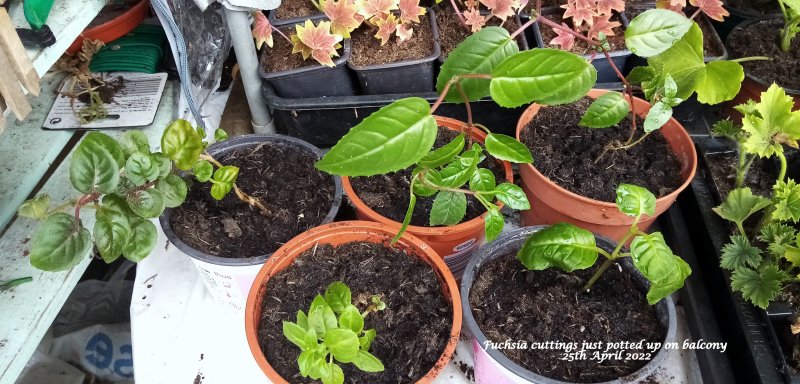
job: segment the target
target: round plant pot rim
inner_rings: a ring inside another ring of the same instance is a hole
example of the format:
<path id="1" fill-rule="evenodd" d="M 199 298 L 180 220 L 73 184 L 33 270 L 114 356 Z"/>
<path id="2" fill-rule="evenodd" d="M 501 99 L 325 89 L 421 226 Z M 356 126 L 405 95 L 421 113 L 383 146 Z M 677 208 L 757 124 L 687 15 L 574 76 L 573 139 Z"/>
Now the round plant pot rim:
<path id="1" fill-rule="evenodd" d="M 407 225 L 407 231 L 417 235 L 440 235 L 469 229 L 482 225 L 487 212 L 483 212 L 480 216 L 452 226 L 442 226 L 434 227 Z M 342 176 L 341 181 L 345 193 L 354 205 L 358 206 L 363 213 L 368 216 L 370 220 L 384 224 L 396 228 L 400 228 L 403 224 L 390 219 L 380 214 L 363 202 L 353 189 L 349 176 Z M 502 161 L 503 167 L 507 181 L 513 183 L 513 172 L 509 163 Z M 434 116 L 437 123 L 444 122 L 456 124 L 466 124 L 460 120 L 439 116 Z M 485 132 L 473 126 L 471 134 L 480 140 L 484 140 L 486 136 Z M 498 200 L 495 205 L 500 209 L 505 205 Z"/>
<path id="2" fill-rule="evenodd" d="M 737 33 L 756 23 L 778 21 L 783 25 L 783 19 L 781 14 L 776 15 L 768 15 L 752 19 L 745 19 L 731 30 L 726 39 L 725 45 L 730 47 L 730 43 Z M 743 65 L 745 77 L 752 81 L 753 81 L 766 88 L 770 87 L 772 83 L 765 80 L 752 74 Z M 795 96 L 800 95 L 800 89 L 794 89 L 781 86 L 787 94 Z"/>
<path id="3" fill-rule="evenodd" d="M 690 152 L 689 165 L 694 164 L 689 173 L 682 184 L 673 191 L 666 195 L 656 199 L 657 203 L 676 198 L 681 192 L 687 188 L 693 179 L 696 173 L 696 167 L 698 160 L 695 147 L 691 138 L 681 123 L 671 116 L 669 122 L 676 124 L 680 127 L 679 134 L 686 141 L 693 144 L 689 146 Z M 538 171 L 536 167 L 531 164 L 520 164 L 520 167 L 528 167 L 535 174 L 553 186 L 558 191 L 576 200 L 611 209 L 617 209 L 617 203 L 598 200 L 583 196 L 568 190 L 553 181 Z M 525 127 L 520 119 L 516 132 L 517 140 L 520 140 L 520 134 Z M 600 92 L 598 96 L 613 90 L 593 88 L 589 93 Z M 548 106 L 532 103 L 523 114 L 536 106 L 544 108 Z M 633 96 L 637 103 L 643 103 L 649 106 L 648 102 L 640 98 Z M 624 94 L 624 98 L 628 99 L 628 95 Z M 637 108 L 637 115 L 641 112 Z"/>
<path id="4" fill-rule="evenodd" d="M 256 276 L 247 298 L 245 309 L 245 330 L 248 345 L 254 358 L 262 370 L 266 369 L 268 373 L 284 380 L 274 369 L 264 355 L 256 337 L 258 325 L 254 320 L 252 315 L 257 302 L 261 300 L 261 286 L 265 285 L 275 273 L 280 272 L 274 270 L 279 261 L 292 255 L 289 250 L 316 242 L 321 235 L 361 230 L 363 236 L 362 241 L 373 235 L 385 236 L 388 241 L 393 235 L 396 229 L 381 223 L 366 221 L 355 220 L 328 223 L 313 228 L 287 242 L 275 252 L 276 256 L 268 259 Z M 452 357 L 458 344 L 463 320 L 462 302 L 458 284 L 442 258 L 429 246 L 419 238 L 409 233 L 404 233 L 400 240 L 407 243 L 408 248 L 413 249 L 418 254 L 419 258 L 425 262 L 445 280 L 439 282 L 447 288 L 453 314 L 449 339 L 439 358 L 427 373 L 419 379 L 416 383 L 428 383 L 432 380 L 428 376 L 434 372 L 441 372 Z M 310 245 L 302 251 L 297 251 L 298 255 L 310 247 Z"/>
<path id="5" fill-rule="evenodd" d="M 148 6 L 151 0 L 140 0 L 140 1 L 128 9 L 118 15 L 112 19 L 105 22 L 101 24 L 87 29 L 82 32 L 80 36 L 98 33 L 114 27 L 122 20 L 127 19 L 132 14 L 141 11 L 141 8 L 144 8 Z"/>
<path id="6" fill-rule="evenodd" d="M 782 14 L 779 9 L 777 13 L 771 13 L 765 14 L 757 12 L 745 11 L 739 8 L 734 7 L 730 5 L 726 2 L 723 2 L 723 7 L 727 10 L 733 15 L 738 13 L 738 16 L 743 17 L 746 19 L 758 18 L 776 16 L 781 16 Z"/>
<path id="7" fill-rule="evenodd" d="M 217 265 L 228 266 L 244 266 L 261 264 L 270 257 L 273 253 L 255 256 L 239 258 L 228 258 L 208 254 L 192 247 L 181 240 L 172 229 L 169 221 L 173 208 L 167 208 L 159 218 L 159 222 L 168 240 L 182 252 L 197 260 Z M 297 138 L 278 134 L 250 134 L 234 137 L 228 140 L 212 144 L 206 150 L 213 155 L 266 142 L 286 142 L 298 145 L 314 153 L 319 160 L 323 154 L 320 149 L 305 141 Z M 343 196 L 342 182 L 338 176 L 329 175 L 333 178 L 335 191 L 331 207 L 320 225 L 332 222 L 338 212 Z"/>
<path id="8" fill-rule="evenodd" d="M 481 347 L 493 360 L 507 370 L 533 383 L 552 384 L 572 384 L 576 383 L 553 379 L 535 373 L 521 366 L 507 357 L 501 351 L 490 348 L 483 348 L 488 339 L 475 320 L 469 300 L 471 287 L 477 272 L 475 266 L 487 259 L 494 260 L 494 249 L 502 245 L 504 241 L 515 236 L 531 234 L 547 227 L 547 225 L 533 226 L 518 228 L 502 234 L 493 242 L 486 245 L 479 249 L 469 262 L 465 270 L 460 284 L 464 324 Z M 629 378 L 643 379 L 655 372 L 667 357 L 669 351 L 664 348 L 662 343 L 662 346 L 653 358 L 645 365 L 638 370 L 626 376 L 614 380 L 594 384 L 618 384 L 630 382 Z M 665 305 L 668 318 L 668 323 L 664 341 L 674 340 L 677 336 L 676 308 L 670 295 L 654 305 Z M 592 233 L 601 242 L 612 246 L 616 243 L 600 235 Z M 621 259 L 620 262 L 628 262 L 631 260 Z"/>

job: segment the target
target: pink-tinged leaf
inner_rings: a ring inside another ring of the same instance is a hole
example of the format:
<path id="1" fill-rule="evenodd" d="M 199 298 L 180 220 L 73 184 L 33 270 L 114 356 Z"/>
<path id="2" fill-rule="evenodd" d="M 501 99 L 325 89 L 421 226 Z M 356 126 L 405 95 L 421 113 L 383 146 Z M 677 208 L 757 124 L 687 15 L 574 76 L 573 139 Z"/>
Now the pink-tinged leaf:
<path id="1" fill-rule="evenodd" d="M 686 4 L 686 0 L 656 0 L 656 8 L 661 9 L 666 9 L 681 13 Z"/>
<path id="2" fill-rule="evenodd" d="M 339 55 L 336 48 L 343 39 L 341 35 L 330 33 L 331 23 L 327 21 L 321 21 L 315 26 L 310 20 L 306 20 L 304 25 L 297 25 L 296 30 L 297 34 L 293 35 L 291 39 L 295 45 L 292 53 L 300 52 L 306 60 L 309 55 L 323 65 L 333 67 L 335 66 L 331 58 Z"/>
<path id="3" fill-rule="evenodd" d="M 393 14 L 389 14 L 383 17 L 376 17 L 371 20 L 375 26 L 378 30 L 375 37 L 381 40 L 381 45 L 385 45 L 390 39 L 392 35 L 396 32 L 399 22 L 397 18 Z"/>
<path id="4" fill-rule="evenodd" d="M 478 0 L 466 0 L 465 3 L 467 9 L 477 8 L 478 4 L 479 4 Z"/>
<path id="5" fill-rule="evenodd" d="M 425 8 L 419 6 L 419 0 L 399 0 L 400 20 L 401 23 L 420 23 L 419 16 L 425 15 L 426 11 Z"/>
<path id="6" fill-rule="evenodd" d="M 567 4 L 560 6 L 565 9 L 563 17 L 564 19 L 572 17 L 574 27 L 579 27 L 584 24 L 592 27 L 593 21 L 593 17 L 598 16 L 597 10 L 595 8 L 595 3 L 590 0 L 568 0 Z"/>
<path id="7" fill-rule="evenodd" d="M 690 0 L 691 4 L 697 7 L 710 18 L 719 21 L 723 21 L 725 17 L 729 15 L 729 12 L 723 8 L 723 4 L 721 0 Z"/>
<path id="8" fill-rule="evenodd" d="M 615 36 L 614 28 L 621 26 L 619 22 L 614 21 L 610 21 L 610 15 L 604 15 L 600 16 L 594 17 L 592 26 L 588 32 L 588 37 L 592 39 L 598 39 L 601 32 L 608 36 Z"/>
<path id="9" fill-rule="evenodd" d="M 254 12 L 255 21 L 253 25 L 252 34 L 256 41 L 256 49 L 260 49 L 265 42 L 269 47 L 273 47 L 272 27 L 267 18 L 261 11 Z"/>
<path id="10" fill-rule="evenodd" d="M 467 11 L 463 12 L 463 16 L 465 17 L 465 24 L 470 27 L 472 33 L 476 32 L 482 29 L 486 21 L 485 17 L 479 13 L 481 12 L 473 7 Z"/>
<path id="11" fill-rule="evenodd" d="M 350 33 L 361 25 L 363 18 L 358 13 L 359 9 L 354 0 L 326 0 L 320 3 L 323 11 L 330 20 L 332 33 L 341 35 L 346 38 L 350 38 Z"/>
<path id="12" fill-rule="evenodd" d="M 382 18 L 391 14 L 391 11 L 398 9 L 399 0 L 359 0 L 359 14 L 366 19 L 370 19 L 374 17 Z"/>
<path id="13" fill-rule="evenodd" d="M 573 46 L 575 42 L 575 36 L 568 32 L 564 30 L 557 28 L 553 30 L 557 33 L 557 37 L 553 38 L 549 45 L 558 45 L 562 50 L 569 51 Z M 562 23 L 562 26 L 568 29 L 571 28 L 564 23 Z"/>
<path id="14" fill-rule="evenodd" d="M 623 12 L 625 9 L 625 0 L 597 0 L 597 9 L 600 14 L 604 14 L 609 15 L 614 11 Z"/>
<path id="15" fill-rule="evenodd" d="M 515 9 L 519 9 L 520 5 L 519 0 L 480 0 L 480 3 L 487 7 L 491 11 L 491 15 L 500 19 L 504 21 L 515 14 Z"/>
<path id="16" fill-rule="evenodd" d="M 413 29 L 410 24 L 399 24 L 396 29 L 396 34 L 400 43 L 404 42 L 408 40 L 412 37 L 413 33 Z"/>

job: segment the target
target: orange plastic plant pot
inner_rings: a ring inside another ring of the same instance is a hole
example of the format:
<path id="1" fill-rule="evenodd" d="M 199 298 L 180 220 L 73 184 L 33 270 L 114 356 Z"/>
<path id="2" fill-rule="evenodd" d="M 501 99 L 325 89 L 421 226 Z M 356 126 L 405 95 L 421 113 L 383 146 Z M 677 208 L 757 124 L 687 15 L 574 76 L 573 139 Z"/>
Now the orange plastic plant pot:
<path id="1" fill-rule="evenodd" d="M 145 18 L 149 10 L 149 0 L 142 0 L 131 8 L 113 19 L 96 27 L 89 28 L 83 31 L 68 48 L 67 53 L 74 54 L 80 50 L 84 39 L 90 39 L 99 40 L 105 43 L 113 41 L 127 34 L 136 28 Z"/>
<path id="2" fill-rule="evenodd" d="M 266 287 L 270 278 L 293 263 L 300 254 L 320 243 L 336 245 L 359 241 L 364 241 L 388 245 L 396 233 L 396 228 L 378 223 L 362 221 L 345 221 L 332 223 L 313 228 L 295 237 L 273 253 L 258 273 L 249 293 L 245 310 L 245 329 L 247 341 L 256 362 L 272 383 L 289 383 L 278 374 L 266 359 L 258 342 L 258 325 L 261 317 L 263 297 L 267 294 Z M 449 340 L 442 354 L 430 370 L 416 383 L 429 383 L 441 373 L 451 359 L 459 339 L 462 322 L 462 313 L 461 300 L 457 283 L 439 255 L 420 239 L 406 232 L 395 246 L 422 260 L 433 268 L 442 286 L 442 293 L 448 302 L 452 303 L 453 317 Z"/>
<path id="3" fill-rule="evenodd" d="M 468 261 L 466 257 L 480 244 L 484 237 L 484 215 L 453 226 L 438 227 L 408 226 L 407 232 L 423 240 L 442 256 L 453 271 L 457 274 L 465 268 Z M 344 191 L 354 206 L 358 219 L 378 222 L 399 230 L 402 223 L 392 220 L 381 215 L 365 204 L 356 194 L 348 177 L 341 177 Z M 459 120 L 436 116 L 437 125 L 453 130 L 462 131 L 466 123 Z M 483 143 L 486 135 L 482 130 L 473 127 L 470 133 L 473 139 L 477 142 Z M 513 173 L 510 163 L 502 162 L 506 180 L 513 183 Z M 498 206 L 502 208 L 502 203 L 498 202 Z"/>
<path id="4" fill-rule="evenodd" d="M 531 203 L 531 209 L 522 213 L 523 225 L 547 225 L 564 222 L 573 224 L 611 239 L 618 239 L 624 235 L 633 222 L 633 218 L 620 212 L 615 203 L 591 199 L 571 192 L 555 183 L 543 175 L 531 164 L 520 164 L 520 173 L 522 187 Z M 660 130 L 681 165 L 681 176 L 684 181 L 680 187 L 671 193 L 656 200 L 656 211 L 654 216 L 643 218 L 638 226 L 641 230 L 646 231 L 656 218 L 669 208 L 681 192 L 688 187 L 696 172 L 697 156 L 694 144 L 686 131 L 677 120 L 671 118 Z M 521 116 L 517 128 L 518 141 L 523 130 L 543 106 L 532 103 Z M 644 119 L 651 106 L 647 101 L 634 97 L 635 113 Z M 608 91 L 593 88 L 587 95 L 595 99 Z"/>
<path id="5" fill-rule="evenodd" d="M 749 99 L 759 103 L 762 93 L 767 91 L 769 85 L 755 80 L 749 76 L 746 76 L 742 82 L 740 90 L 736 97 L 732 100 L 726 103 L 726 107 L 723 112 L 728 117 L 736 121 L 740 120 L 742 117 L 741 113 L 735 110 L 734 107 L 746 103 Z M 794 99 L 794 109 L 800 109 L 800 95 L 794 90 L 786 89 L 787 93 Z"/>

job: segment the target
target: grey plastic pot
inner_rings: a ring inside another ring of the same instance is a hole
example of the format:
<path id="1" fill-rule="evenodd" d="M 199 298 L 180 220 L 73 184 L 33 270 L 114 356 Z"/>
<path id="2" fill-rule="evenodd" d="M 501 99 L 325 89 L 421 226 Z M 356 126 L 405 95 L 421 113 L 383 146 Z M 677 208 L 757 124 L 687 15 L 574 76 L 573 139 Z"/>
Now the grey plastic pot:
<path id="1" fill-rule="evenodd" d="M 272 254 L 267 254 L 243 258 L 226 258 L 208 254 L 200 251 L 183 242 L 175 233 L 171 227 L 170 222 L 171 209 L 167 209 L 159 218 L 160 224 L 168 240 L 180 251 L 191 258 L 201 275 L 209 293 L 220 303 L 236 310 L 243 309 L 254 278 L 265 262 Z M 217 157 L 236 150 L 255 146 L 267 142 L 279 143 L 312 153 L 319 159 L 323 155 L 320 149 L 302 140 L 282 135 L 270 134 L 251 134 L 237 137 L 209 146 L 207 150 L 211 155 Z M 342 183 L 339 177 L 330 175 L 335 185 L 335 193 L 333 201 L 328 213 L 320 224 L 325 224 L 333 221 L 340 207 L 343 195 Z"/>
<path id="2" fill-rule="evenodd" d="M 461 294 L 464 324 L 472 337 L 475 380 L 477 384 L 514 384 L 529 383 L 552 384 L 568 384 L 568 382 L 551 379 L 532 372 L 517 364 L 505 356 L 501 351 L 490 348 L 483 349 L 488 339 L 476 322 L 470 304 L 470 290 L 477 273 L 484 264 L 510 252 L 519 250 L 528 236 L 546 227 L 544 226 L 533 226 L 520 228 L 506 233 L 479 249 L 468 264 L 461 281 Z M 654 306 L 661 326 L 667 330 L 664 343 L 677 342 L 676 330 L 677 326 L 675 307 L 669 295 Z M 668 351 L 662 347 L 650 362 L 637 371 L 629 375 L 603 384 L 639 383 L 653 373 L 665 362 Z M 631 261 L 626 258 L 619 263 L 623 268 L 636 276 L 643 289 L 649 285 L 645 278 L 635 270 Z M 616 244 L 602 237 L 596 236 L 597 245 L 609 252 L 613 251 Z"/>

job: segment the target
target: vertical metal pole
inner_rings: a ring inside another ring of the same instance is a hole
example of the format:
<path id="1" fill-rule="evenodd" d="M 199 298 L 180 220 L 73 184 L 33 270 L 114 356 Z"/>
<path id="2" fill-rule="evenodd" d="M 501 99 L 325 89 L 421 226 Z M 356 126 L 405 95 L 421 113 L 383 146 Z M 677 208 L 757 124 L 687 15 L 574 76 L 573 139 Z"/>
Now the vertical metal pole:
<path id="1" fill-rule="evenodd" d="M 225 8 L 225 13 L 229 30 L 239 66 L 246 97 L 251 111 L 253 128 L 255 133 L 275 133 L 275 128 L 274 122 L 261 92 L 262 79 L 258 76 L 258 60 L 252 37 L 248 12 L 244 11 L 238 11 Z"/>

